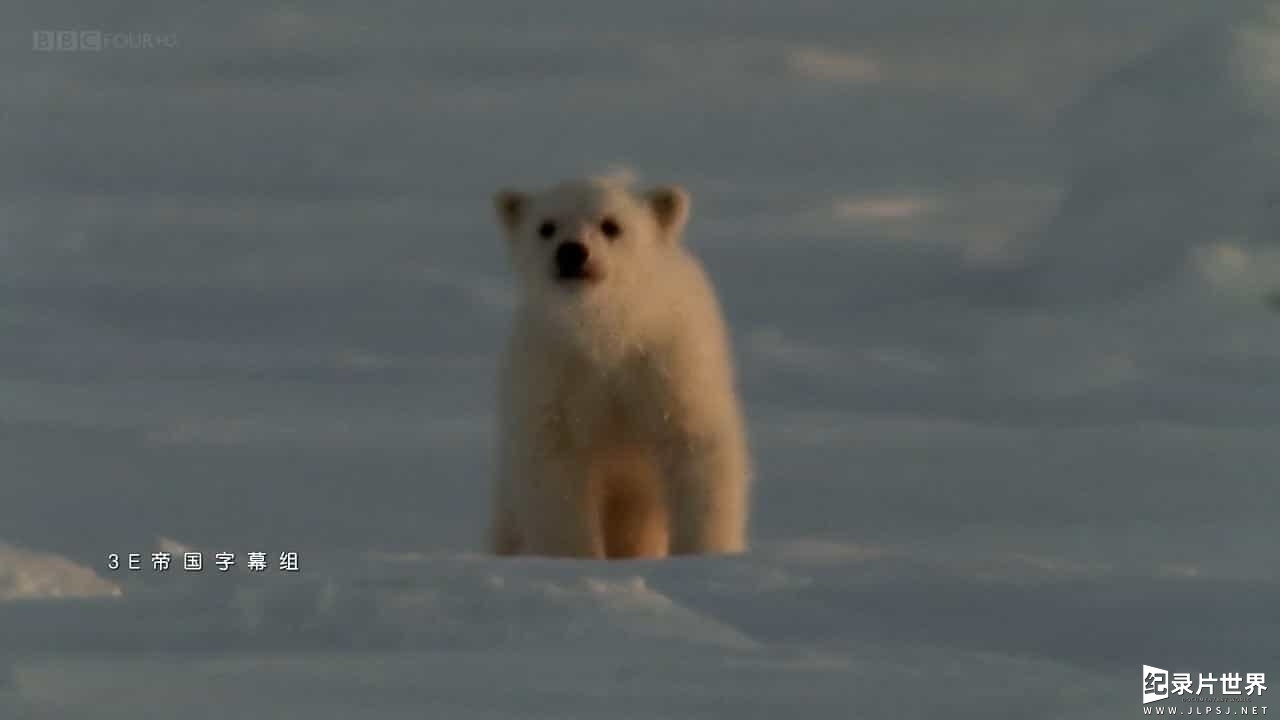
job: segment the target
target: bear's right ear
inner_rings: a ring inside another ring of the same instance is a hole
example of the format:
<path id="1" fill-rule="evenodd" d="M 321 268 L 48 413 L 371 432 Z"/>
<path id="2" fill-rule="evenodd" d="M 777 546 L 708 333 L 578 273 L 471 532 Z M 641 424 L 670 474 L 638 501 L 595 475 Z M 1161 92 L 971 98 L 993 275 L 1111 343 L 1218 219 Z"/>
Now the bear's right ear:
<path id="1" fill-rule="evenodd" d="M 691 203 L 689 193 L 681 187 L 675 186 L 661 186 L 649 190 L 645 196 L 647 202 L 657 221 L 659 229 L 669 240 L 678 241 L 681 232 L 689 216 Z"/>
<path id="2" fill-rule="evenodd" d="M 509 236 L 513 236 L 525 213 L 528 203 L 528 196 L 524 193 L 509 189 L 503 189 L 494 194 L 493 200 L 495 209 L 503 228 Z"/>

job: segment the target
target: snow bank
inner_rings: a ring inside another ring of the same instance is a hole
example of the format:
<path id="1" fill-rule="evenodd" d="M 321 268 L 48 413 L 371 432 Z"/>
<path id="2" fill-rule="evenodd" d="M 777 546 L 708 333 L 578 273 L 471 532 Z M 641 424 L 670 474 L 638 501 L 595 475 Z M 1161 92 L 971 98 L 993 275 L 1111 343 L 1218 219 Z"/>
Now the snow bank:
<path id="1" fill-rule="evenodd" d="M 1058 123 L 1071 165 L 1064 196 L 1056 216 L 1035 241 L 1036 283 L 1048 297 L 1095 298 L 1132 293 L 1168 282 L 1199 249 L 1230 242 L 1248 253 L 1275 246 L 1280 217 L 1274 178 L 1280 170 L 1280 84 L 1276 82 L 1275 59 L 1280 53 L 1280 9 L 1251 14 L 1244 3 L 1215 22 L 1196 24 L 1141 56 L 1106 73 L 1059 117 Z"/>
<path id="2" fill-rule="evenodd" d="M 55 554 L 32 551 L 0 543 L 0 602 L 9 601 L 54 598 L 74 598 L 115 597 L 121 594 L 120 588 L 115 584 L 100 577 L 94 571 Z"/>

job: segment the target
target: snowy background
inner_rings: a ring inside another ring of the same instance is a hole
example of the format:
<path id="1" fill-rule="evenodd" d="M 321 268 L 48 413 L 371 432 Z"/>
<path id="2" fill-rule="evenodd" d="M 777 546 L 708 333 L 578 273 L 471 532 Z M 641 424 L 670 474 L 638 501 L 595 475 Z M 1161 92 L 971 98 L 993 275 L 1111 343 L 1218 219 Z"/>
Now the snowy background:
<path id="1" fill-rule="evenodd" d="M 814 2 L 281 3 L 11 2 L 0 10 L 0 718 L 66 718 L 1127 717 L 1139 715 L 1138 666 L 1280 674 L 1280 488 L 1280 3 L 1243 0 Z M 695 202 L 688 238 L 717 282 L 733 329 L 758 471 L 750 555 L 620 564 L 491 559 L 479 554 L 492 449 L 492 377 L 512 292 L 488 198 L 500 185 L 532 186 L 613 167 L 690 188 Z M 105 556 L 163 547 L 238 552 L 242 564 L 227 574 L 109 572 Z M 175 47 L 33 52 L 33 31 L 90 30 L 170 37 Z M 300 551 L 302 573 L 247 574 L 244 553 Z"/>

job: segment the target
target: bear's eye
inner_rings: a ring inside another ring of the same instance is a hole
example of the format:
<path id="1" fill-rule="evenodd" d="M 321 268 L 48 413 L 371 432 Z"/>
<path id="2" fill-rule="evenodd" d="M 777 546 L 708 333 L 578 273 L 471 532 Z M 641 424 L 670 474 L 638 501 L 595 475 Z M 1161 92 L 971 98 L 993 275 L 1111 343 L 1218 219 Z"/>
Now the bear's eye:
<path id="1" fill-rule="evenodd" d="M 606 238 L 613 239 L 621 235 L 622 229 L 615 219 L 606 217 L 600 222 L 600 229 Z"/>
<path id="2" fill-rule="evenodd" d="M 549 239 L 554 236 L 556 229 L 556 224 L 552 221 L 548 220 L 541 223 L 538 228 L 538 232 L 539 236 L 545 239 Z"/>

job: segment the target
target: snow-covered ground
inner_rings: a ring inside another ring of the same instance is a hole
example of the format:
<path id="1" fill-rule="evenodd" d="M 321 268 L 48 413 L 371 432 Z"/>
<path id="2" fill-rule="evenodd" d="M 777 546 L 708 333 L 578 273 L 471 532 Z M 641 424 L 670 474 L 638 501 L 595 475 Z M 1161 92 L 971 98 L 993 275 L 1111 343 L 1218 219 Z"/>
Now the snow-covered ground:
<path id="1" fill-rule="evenodd" d="M 1275 659 L 1277 584 L 1201 577 L 1185 572 L 1135 574 L 1014 554 L 982 558 L 926 556 L 901 548 L 800 541 L 771 545 L 743 557 L 615 564 L 543 560 L 505 560 L 466 554 L 337 554 L 307 558 L 304 573 L 114 574 L 126 593 L 108 587 L 98 599 L 31 600 L 0 605 L 0 621 L 10 665 L 3 709 L 49 718 L 226 717 L 384 718 L 591 717 L 772 717 L 800 711 L 807 717 L 1122 717 L 1135 706 L 1136 664 L 1157 658 L 1169 664 L 1262 667 Z"/>
<path id="2" fill-rule="evenodd" d="M 235 1 L 142 9 L 88 2 L 3 4 L 0 21 L 0 563 L 0 718 L 38 718 L 1119 717 L 1138 714 L 1140 664 L 1202 672 L 1279 672 L 1280 442 L 1280 9 L 1274 0 L 795 2 L 304 3 Z M 611 565 L 478 556 L 492 446 L 492 374 L 512 297 L 488 199 L 493 189 L 613 168 L 690 188 L 695 206 L 688 239 L 715 277 L 732 324 L 759 475 L 748 556 Z M 299 574 L 111 572 L 107 555 L 170 550 L 301 552 Z M 33 51 L 33 33 L 55 29 L 155 36 L 164 43 L 89 51 Z"/>

